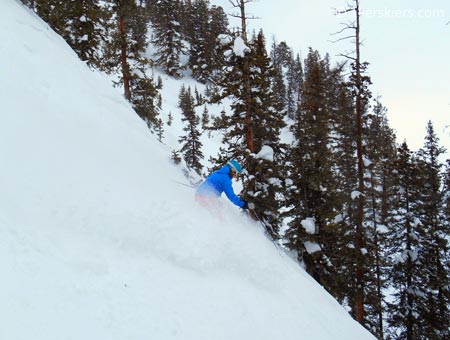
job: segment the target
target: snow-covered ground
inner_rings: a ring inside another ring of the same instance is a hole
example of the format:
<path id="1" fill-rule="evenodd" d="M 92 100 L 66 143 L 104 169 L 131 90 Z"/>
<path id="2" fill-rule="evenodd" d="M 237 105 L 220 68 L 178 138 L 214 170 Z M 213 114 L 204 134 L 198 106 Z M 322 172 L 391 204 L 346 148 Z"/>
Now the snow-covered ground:
<path id="1" fill-rule="evenodd" d="M 223 206 L 227 216 L 222 222 L 194 203 L 192 189 L 176 182 L 185 182 L 181 170 L 170 161 L 170 147 L 158 142 L 107 78 L 88 69 L 60 37 L 16 0 L 0 0 L 0 267 L 2 271 L 0 283 L 0 340 L 110 340 L 179 339 L 188 340 L 253 339 L 366 340 L 375 339 L 348 315 L 342 307 L 286 255 L 280 255 L 258 226 L 244 217 L 224 199 Z"/>

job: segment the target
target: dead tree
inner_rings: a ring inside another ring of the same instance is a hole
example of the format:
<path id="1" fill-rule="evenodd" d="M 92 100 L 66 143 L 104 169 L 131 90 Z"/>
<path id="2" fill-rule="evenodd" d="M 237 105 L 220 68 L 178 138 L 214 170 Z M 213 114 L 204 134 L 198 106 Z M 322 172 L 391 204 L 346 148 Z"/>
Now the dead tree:
<path id="1" fill-rule="evenodd" d="M 344 24 L 344 28 L 335 34 L 342 34 L 348 31 L 352 32 L 348 36 L 342 37 L 334 42 L 350 39 L 355 43 L 355 50 L 347 53 L 339 55 L 351 61 L 352 67 L 352 71 L 351 84 L 353 91 L 355 106 L 356 134 L 357 161 L 358 175 L 358 189 L 359 193 L 357 211 L 357 219 L 355 235 L 356 271 L 355 317 L 358 322 L 363 323 L 364 319 L 364 312 L 365 294 L 364 289 L 365 285 L 364 278 L 364 257 L 363 253 L 364 247 L 364 232 L 363 228 L 364 220 L 365 191 L 364 178 L 363 139 L 363 118 L 364 103 L 367 95 L 365 83 L 368 78 L 362 75 L 367 63 L 362 63 L 360 51 L 361 46 L 360 33 L 360 13 L 359 0 L 353 0 L 353 5 L 350 5 L 345 9 L 336 13 L 341 14 L 354 12 L 355 16 L 355 20 L 349 23 Z"/>

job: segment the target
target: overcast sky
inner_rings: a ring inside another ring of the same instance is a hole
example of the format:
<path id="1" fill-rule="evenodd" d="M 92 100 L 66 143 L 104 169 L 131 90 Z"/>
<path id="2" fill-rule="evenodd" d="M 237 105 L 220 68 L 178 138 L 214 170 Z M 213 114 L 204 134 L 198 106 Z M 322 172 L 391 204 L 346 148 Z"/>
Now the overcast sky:
<path id="1" fill-rule="evenodd" d="M 361 0 L 361 35 L 363 40 L 362 59 L 370 63 L 368 71 L 373 83 L 371 89 L 374 96 L 381 96 L 381 101 L 388 109 L 388 116 L 391 127 L 396 130 L 398 141 L 406 139 L 411 149 L 416 150 L 423 145 L 427 121 L 432 121 L 444 147 L 450 150 L 450 126 L 450 23 L 450 0 Z M 247 4 L 247 12 L 259 18 L 249 22 L 250 30 L 258 30 L 262 27 L 269 44 L 274 38 L 278 41 L 286 41 L 290 47 L 304 59 L 309 47 L 316 49 L 323 55 L 329 52 L 332 61 L 340 61 L 338 55 L 352 50 L 350 40 L 333 43 L 336 37 L 331 35 L 343 27 L 341 23 L 349 22 L 350 16 L 335 15 L 336 10 L 344 9 L 351 0 L 256 0 Z M 221 5 L 228 14 L 234 12 L 229 0 L 210 0 L 211 5 Z"/>

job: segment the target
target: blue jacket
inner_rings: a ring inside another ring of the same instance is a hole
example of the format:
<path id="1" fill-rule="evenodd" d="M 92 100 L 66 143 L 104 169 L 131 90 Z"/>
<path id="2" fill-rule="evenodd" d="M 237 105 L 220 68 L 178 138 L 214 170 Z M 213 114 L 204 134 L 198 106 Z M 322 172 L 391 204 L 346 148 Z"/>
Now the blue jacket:
<path id="1" fill-rule="evenodd" d="M 242 208 L 245 204 L 245 201 L 241 200 L 234 192 L 232 186 L 232 180 L 230 174 L 231 169 L 229 165 L 225 165 L 225 166 L 214 172 L 210 175 L 207 178 L 197 189 L 196 194 L 203 196 L 214 196 L 218 198 L 224 192 L 229 200 L 234 204 Z"/>

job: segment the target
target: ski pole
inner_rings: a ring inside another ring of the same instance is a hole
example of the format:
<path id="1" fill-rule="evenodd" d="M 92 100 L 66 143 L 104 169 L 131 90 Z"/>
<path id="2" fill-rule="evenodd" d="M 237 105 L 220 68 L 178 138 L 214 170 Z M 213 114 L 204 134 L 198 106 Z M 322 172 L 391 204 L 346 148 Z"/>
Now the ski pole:
<path id="1" fill-rule="evenodd" d="M 176 180 L 171 180 L 174 182 L 181 185 L 195 189 L 196 189 L 196 187 L 192 185 L 181 182 Z"/>
<path id="2" fill-rule="evenodd" d="M 251 210 L 252 214 L 263 228 L 268 235 L 273 244 L 277 251 L 280 256 L 282 256 L 282 255 L 276 244 L 274 238 L 273 240 L 272 236 L 274 233 L 272 228 L 269 229 L 271 229 L 271 233 L 268 229 L 268 226 L 261 220 L 255 210 Z"/>

